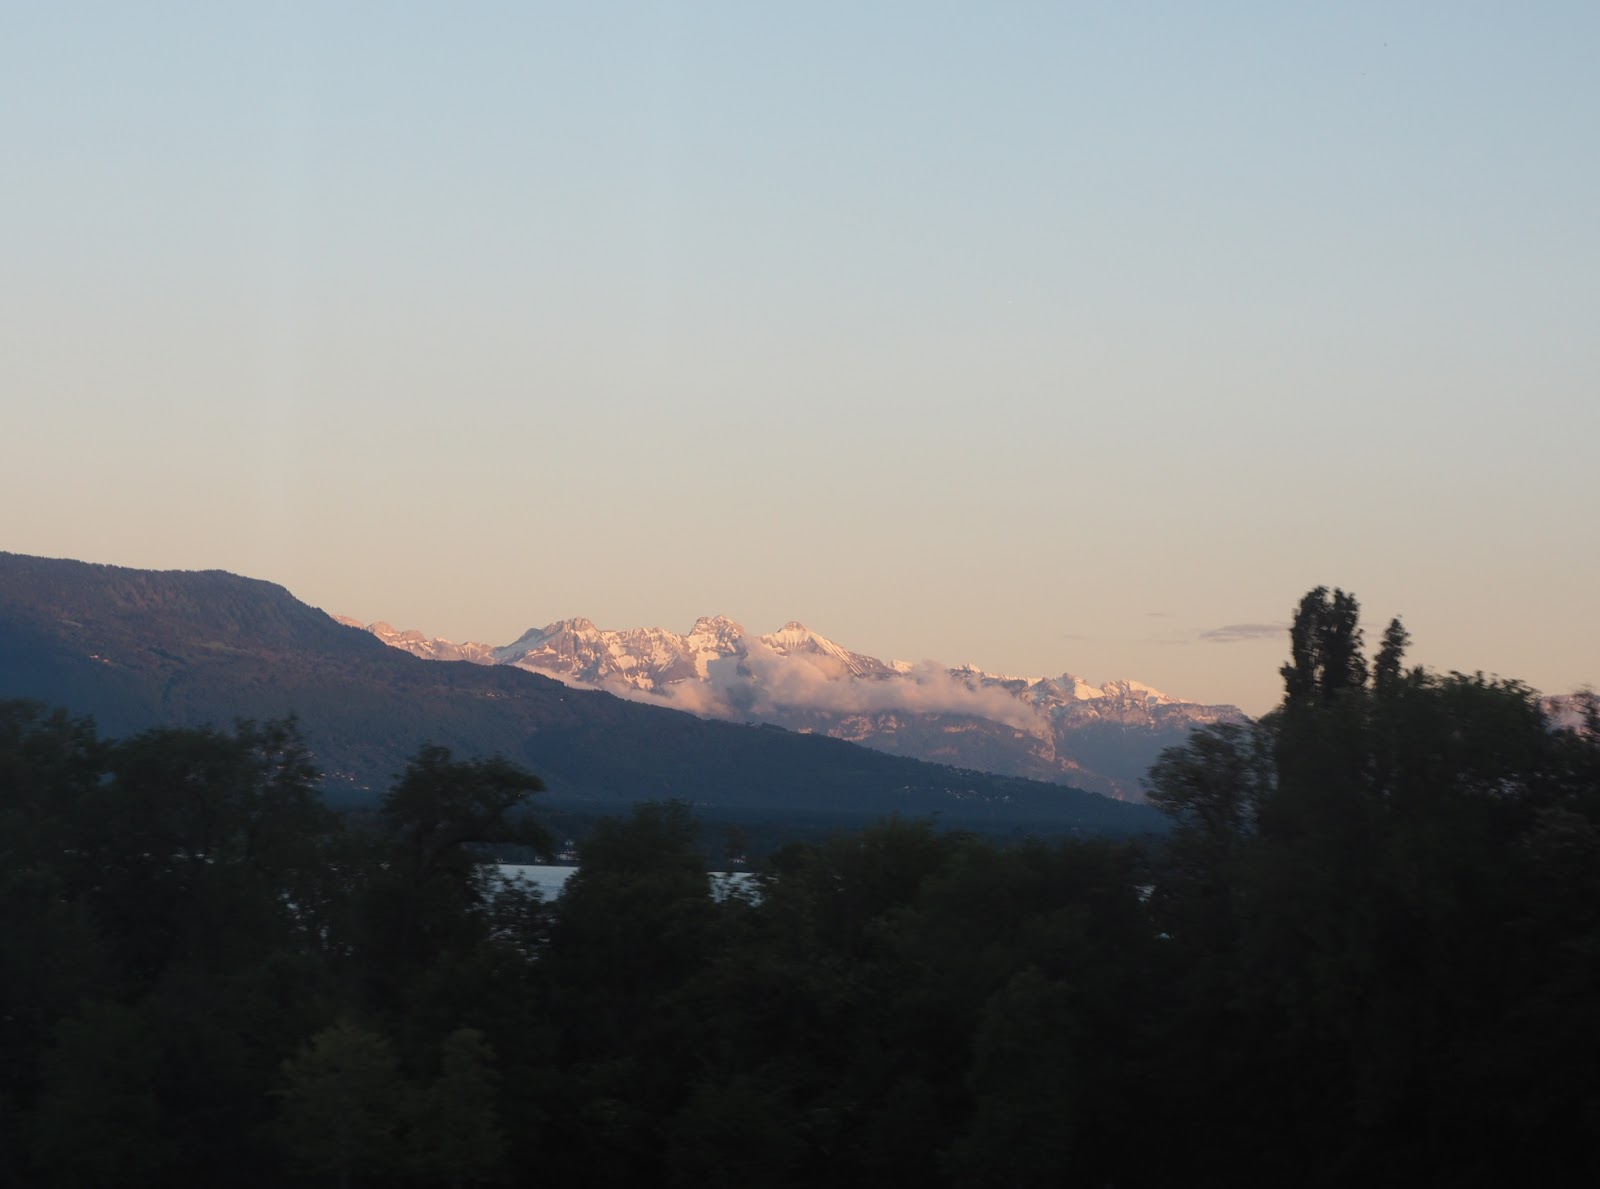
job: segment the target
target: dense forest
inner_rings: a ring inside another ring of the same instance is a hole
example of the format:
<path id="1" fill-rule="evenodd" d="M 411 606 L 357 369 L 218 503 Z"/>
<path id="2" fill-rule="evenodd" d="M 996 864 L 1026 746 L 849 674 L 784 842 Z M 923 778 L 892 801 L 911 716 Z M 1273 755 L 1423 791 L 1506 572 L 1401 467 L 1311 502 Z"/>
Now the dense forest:
<path id="1" fill-rule="evenodd" d="M 543 846 L 535 777 L 506 760 L 464 761 L 425 743 L 377 806 L 334 813 L 292 721 L 101 738 L 91 722 L 29 703 L 0 703 L 0 1182 L 32 1186 L 260 1185 L 1113 1186 L 1383 1183 L 1593 1185 L 1600 1174 L 1600 720 L 1592 697 L 1578 727 L 1557 730 L 1521 683 L 1406 667 L 1406 631 L 1393 621 L 1369 663 L 1354 598 L 1318 588 L 1297 609 L 1281 707 L 1255 723 L 1204 728 L 1150 771 L 1149 793 L 1173 823 L 1160 837 L 998 843 L 909 818 L 778 849 L 737 885 L 708 875 L 689 807 L 660 801 L 599 822 L 582 843 L 580 868 L 553 901 L 496 877 L 495 848 Z"/>

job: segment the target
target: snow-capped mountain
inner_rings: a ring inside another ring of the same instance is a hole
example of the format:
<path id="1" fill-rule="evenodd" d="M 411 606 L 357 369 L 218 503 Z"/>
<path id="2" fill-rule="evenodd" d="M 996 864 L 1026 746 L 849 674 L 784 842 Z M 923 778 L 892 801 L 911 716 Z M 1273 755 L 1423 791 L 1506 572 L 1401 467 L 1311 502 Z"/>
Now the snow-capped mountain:
<path id="1" fill-rule="evenodd" d="M 583 617 L 558 621 L 540 629 L 531 629 L 510 645 L 492 650 L 495 663 L 508 664 L 554 676 L 566 681 L 594 685 L 620 684 L 635 690 L 658 691 L 683 681 L 707 679 L 711 661 L 739 653 L 744 629 L 724 616 L 700 618 L 686 636 L 653 627 L 605 632 Z"/>
<path id="2" fill-rule="evenodd" d="M 1235 707 L 1189 703 L 1133 680 L 1093 685 L 1070 673 L 1044 678 L 994 675 L 969 665 L 955 667 L 884 660 L 856 653 L 793 620 L 771 634 L 753 635 L 726 615 L 700 618 L 685 635 L 658 628 L 606 630 L 583 618 L 564 619 L 527 632 L 510 645 L 457 644 L 376 623 L 365 628 L 384 641 L 421 657 L 513 665 L 576 685 L 602 688 L 626 697 L 659 701 L 702 716 L 760 722 L 846 739 L 872 748 L 971 769 L 1065 783 L 1130 799 L 1139 798 L 1141 777 L 1163 747 L 1180 743 L 1196 725 L 1245 717 Z"/>
<path id="3" fill-rule="evenodd" d="M 660 691 L 686 680 L 711 681 L 711 665 L 732 658 L 749 659 L 752 639 L 741 625 L 725 616 L 701 617 L 686 636 L 657 628 L 604 631 L 586 619 L 567 619 L 526 633 L 511 645 L 493 651 L 496 661 L 587 684 L 622 684 L 637 690 Z M 902 675 L 894 667 L 872 657 L 851 652 L 793 620 L 774 633 L 753 638 L 758 652 L 803 660 L 829 679 L 892 677 Z"/>

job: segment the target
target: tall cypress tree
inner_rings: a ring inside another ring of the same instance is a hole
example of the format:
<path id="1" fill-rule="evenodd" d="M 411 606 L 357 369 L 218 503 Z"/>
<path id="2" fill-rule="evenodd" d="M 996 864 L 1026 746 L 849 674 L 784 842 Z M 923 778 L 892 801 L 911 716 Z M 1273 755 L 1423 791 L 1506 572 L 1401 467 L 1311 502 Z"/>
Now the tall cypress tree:
<path id="1" fill-rule="evenodd" d="M 1380 691 L 1391 691 L 1399 684 L 1403 671 L 1404 654 L 1411 638 L 1399 619 L 1395 616 L 1390 622 L 1384 633 L 1383 640 L 1374 663 L 1374 686 Z"/>
<path id="2" fill-rule="evenodd" d="M 1280 671 L 1285 681 L 1286 703 L 1290 708 L 1316 701 L 1329 701 L 1344 690 L 1365 688 L 1369 673 L 1363 653 L 1363 634 L 1359 624 L 1360 605 L 1354 596 L 1335 587 L 1331 595 L 1326 587 L 1318 586 L 1301 598 L 1291 628 L 1291 660 Z"/>

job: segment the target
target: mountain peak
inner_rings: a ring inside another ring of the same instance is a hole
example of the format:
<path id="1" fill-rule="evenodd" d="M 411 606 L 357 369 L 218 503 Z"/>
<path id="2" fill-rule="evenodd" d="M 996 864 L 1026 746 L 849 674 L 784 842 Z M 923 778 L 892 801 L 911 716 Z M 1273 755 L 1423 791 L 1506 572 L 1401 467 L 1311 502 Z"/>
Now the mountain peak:
<path id="1" fill-rule="evenodd" d="M 690 635 L 720 634 L 730 632 L 737 635 L 745 635 L 745 629 L 739 624 L 726 615 L 719 614 L 712 616 L 703 616 L 697 619 L 690 631 Z"/>
<path id="2" fill-rule="evenodd" d="M 556 621 L 548 625 L 540 633 L 549 636 L 562 632 L 591 633 L 599 631 L 593 621 L 585 617 L 573 617 Z"/>

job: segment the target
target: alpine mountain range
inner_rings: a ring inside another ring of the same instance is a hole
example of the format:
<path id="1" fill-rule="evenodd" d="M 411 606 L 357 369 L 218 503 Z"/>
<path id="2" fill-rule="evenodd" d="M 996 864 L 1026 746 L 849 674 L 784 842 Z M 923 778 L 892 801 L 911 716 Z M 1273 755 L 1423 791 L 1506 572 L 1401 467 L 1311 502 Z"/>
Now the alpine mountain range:
<path id="1" fill-rule="evenodd" d="M 419 658 L 517 667 L 573 685 L 674 707 L 703 717 L 769 724 L 854 742 L 876 750 L 970 769 L 1067 784 L 1123 799 L 1142 799 L 1141 777 L 1163 748 L 1182 742 L 1197 725 L 1246 719 L 1237 706 L 1191 703 L 1130 679 L 1093 685 L 1068 672 L 1056 677 L 1018 677 L 990 673 L 974 667 L 887 661 L 850 650 L 794 620 L 772 633 L 756 635 L 721 615 L 700 618 L 685 635 L 658 628 L 602 629 L 586 618 L 568 618 L 528 631 L 509 645 L 460 644 L 380 623 L 335 617 Z"/>

